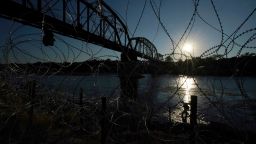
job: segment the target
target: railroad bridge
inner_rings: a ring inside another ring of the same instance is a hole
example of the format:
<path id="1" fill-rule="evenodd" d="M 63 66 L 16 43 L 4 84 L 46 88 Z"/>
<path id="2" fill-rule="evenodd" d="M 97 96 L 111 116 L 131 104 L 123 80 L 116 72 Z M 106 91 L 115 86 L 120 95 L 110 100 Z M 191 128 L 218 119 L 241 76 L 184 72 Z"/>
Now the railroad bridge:
<path id="1" fill-rule="evenodd" d="M 156 46 L 147 39 L 143 37 L 130 37 L 126 26 L 119 16 L 115 13 L 113 9 L 102 0 L 0 0 L 0 16 L 9 19 L 17 21 L 23 24 L 32 26 L 38 28 L 43 29 L 44 33 L 44 37 L 43 42 L 46 46 L 54 44 L 53 33 L 56 33 L 91 43 L 116 51 L 121 52 L 121 59 L 125 61 L 134 61 L 139 57 L 153 61 L 159 61 L 161 55 L 157 51 Z"/>

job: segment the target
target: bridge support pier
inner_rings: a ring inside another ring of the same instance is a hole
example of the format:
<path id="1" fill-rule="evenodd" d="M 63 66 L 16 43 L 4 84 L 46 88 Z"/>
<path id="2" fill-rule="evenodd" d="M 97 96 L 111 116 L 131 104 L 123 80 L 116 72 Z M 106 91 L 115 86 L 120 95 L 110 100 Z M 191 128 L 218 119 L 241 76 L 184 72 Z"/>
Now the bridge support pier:
<path id="1" fill-rule="evenodd" d="M 136 62 L 137 60 L 137 55 L 135 54 L 122 52 L 121 55 L 121 62 Z"/>
<path id="2" fill-rule="evenodd" d="M 120 84 L 121 87 L 119 107 L 121 110 L 130 114 L 128 118 L 129 123 L 128 126 L 129 126 L 128 130 L 133 132 L 137 130 L 138 124 L 138 122 L 137 124 L 139 118 L 137 114 L 138 112 L 137 106 L 135 101 L 137 100 L 138 94 L 138 80 L 141 78 L 138 71 L 139 71 L 139 68 L 137 60 L 137 56 L 135 55 L 124 53 L 122 53 L 121 56 L 121 64 L 119 68 L 119 72 Z"/>
<path id="3" fill-rule="evenodd" d="M 131 98 L 132 99 L 136 99 L 137 95 L 138 79 L 140 78 L 138 72 L 137 62 L 137 56 L 133 54 L 122 53 L 121 56 L 121 63 L 119 71 L 120 82 L 121 88 L 121 97 Z"/>

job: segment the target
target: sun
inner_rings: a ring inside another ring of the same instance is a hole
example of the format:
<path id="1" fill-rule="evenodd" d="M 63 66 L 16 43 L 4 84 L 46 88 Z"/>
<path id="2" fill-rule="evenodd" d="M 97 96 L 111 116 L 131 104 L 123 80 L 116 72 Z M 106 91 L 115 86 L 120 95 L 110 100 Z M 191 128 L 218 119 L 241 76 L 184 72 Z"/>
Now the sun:
<path id="1" fill-rule="evenodd" d="M 185 43 L 183 47 L 183 51 L 190 52 L 192 51 L 193 47 L 194 46 L 190 43 Z"/>

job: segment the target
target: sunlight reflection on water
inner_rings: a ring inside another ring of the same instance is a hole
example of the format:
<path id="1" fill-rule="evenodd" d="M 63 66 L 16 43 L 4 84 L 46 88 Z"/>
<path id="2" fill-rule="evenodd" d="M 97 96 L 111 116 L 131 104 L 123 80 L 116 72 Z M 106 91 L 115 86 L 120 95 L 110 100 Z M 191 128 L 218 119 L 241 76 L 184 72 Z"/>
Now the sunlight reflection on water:
<path id="1" fill-rule="evenodd" d="M 192 93 L 191 89 L 192 90 L 194 87 L 195 89 L 195 83 L 193 79 L 194 78 L 192 78 L 185 76 L 184 77 L 180 77 L 179 76 L 178 81 L 181 85 L 181 88 L 184 89 L 184 93 L 183 102 L 185 103 L 189 103 L 190 101 L 190 97 Z"/>
<path id="2" fill-rule="evenodd" d="M 184 104 L 189 104 L 191 100 L 191 95 L 195 94 L 194 93 L 194 89 L 196 88 L 195 81 L 192 77 L 184 76 L 178 76 L 176 80 L 178 88 L 179 86 L 180 88 L 179 93 L 180 91 L 181 102 L 180 104 L 176 106 L 175 110 L 172 111 L 172 120 L 176 121 L 177 122 L 182 122 L 182 120 L 181 115 L 183 111 L 184 113 Z M 187 109 L 188 111 L 185 111 L 189 114 L 190 113 L 189 110 Z M 189 121 L 189 117 L 187 117 L 187 121 Z"/>

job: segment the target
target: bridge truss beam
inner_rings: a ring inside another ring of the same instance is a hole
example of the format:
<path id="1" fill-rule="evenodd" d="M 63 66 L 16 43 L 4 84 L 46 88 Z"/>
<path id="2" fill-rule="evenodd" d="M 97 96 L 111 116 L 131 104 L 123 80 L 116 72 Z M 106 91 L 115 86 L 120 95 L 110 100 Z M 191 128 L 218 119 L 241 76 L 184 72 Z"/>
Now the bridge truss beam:
<path id="1" fill-rule="evenodd" d="M 26 25 L 30 25 L 37 28 L 50 30 L 56 33 L 98 45 L 99 45 L 112 50 L 117 51 L 131 55 L 135 55 L 141 57 L 151 60 L 157 60 L 157 51 L 154 45 L 150 41 L 145 38 L 130 38 L 128 32 L 127 28 L 120 18 L 118 16 L 107 4 L 102 1 L 92 0 L 24 0 L 9 0 L 5 1 L 0 1 L 0 16 L 13 20 L 20 22 Z M 132 46 L 135 40 L 137 45 L 139 44 L 145 47 L 142 52 L 141 49 Z"/>

